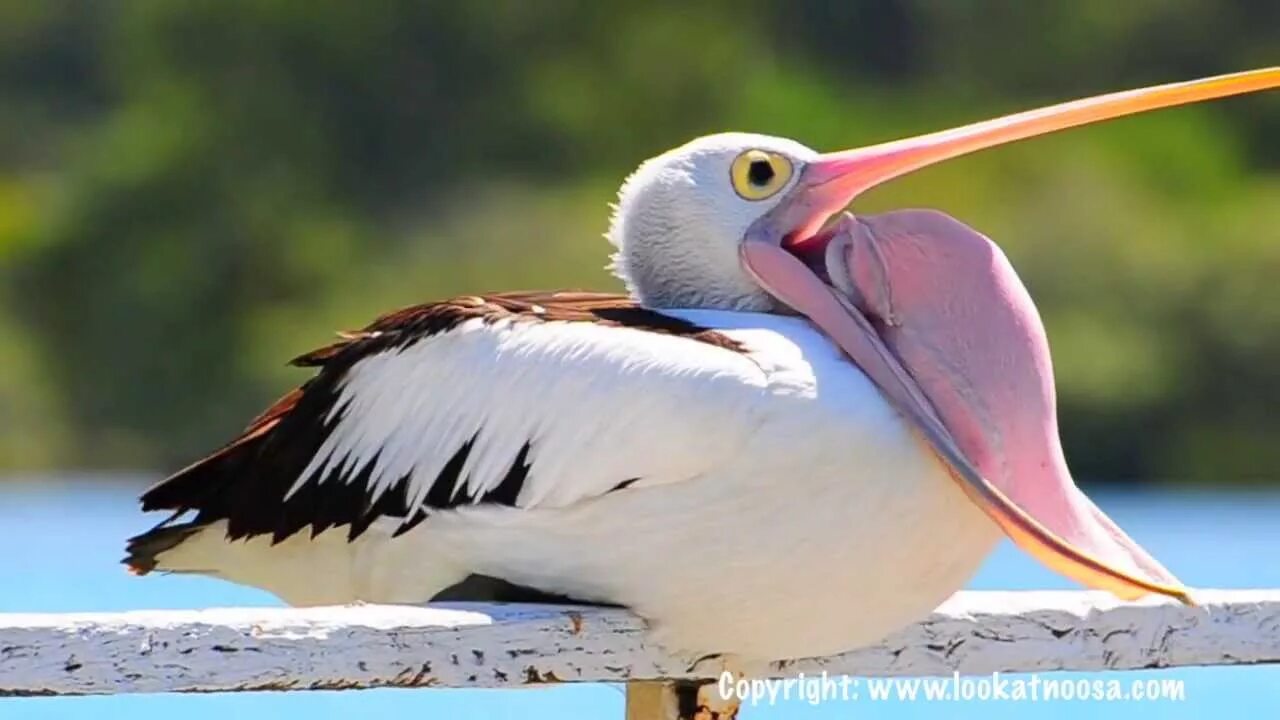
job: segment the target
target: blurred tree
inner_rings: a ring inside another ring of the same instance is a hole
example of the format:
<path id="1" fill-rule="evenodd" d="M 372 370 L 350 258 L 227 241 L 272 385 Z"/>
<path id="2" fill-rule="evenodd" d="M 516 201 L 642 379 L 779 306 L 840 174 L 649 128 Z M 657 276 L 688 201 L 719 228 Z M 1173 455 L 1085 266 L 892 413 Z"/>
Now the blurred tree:
<path id="1" fill-rule="evenodd" d="M 522 286 L 616 286 L 604 275 L 606 202 L 636 162 L 697 134 L 731 128 L 790 135 L 820 148 L 861 144 L 1077 95 L 1275 63 L 1280 7 L 1265 0 L 1047 3 L 795 0 L 458 3 L 407 0 L 372 3 L 194 0 L 0 2 L 0 405 L 0 466 L 172 466 L 208 449 L 299 376 L 281 361 L 388 307 L 459 292 Z M 1058 365 L 1066 439 L 1073 464 L 1084 477 L 1259 479 L 1280 461 L 1274 363 L 1280 352 L 1280 289 L 1267 280 L 1279 268 L 1280 100 L 1262 97 L 1162 114 L 993 152 L 906 179 L 869 197 L 860 208 L 935 205 L 987 231 L 1007 247 L 1045 314 Z"/>

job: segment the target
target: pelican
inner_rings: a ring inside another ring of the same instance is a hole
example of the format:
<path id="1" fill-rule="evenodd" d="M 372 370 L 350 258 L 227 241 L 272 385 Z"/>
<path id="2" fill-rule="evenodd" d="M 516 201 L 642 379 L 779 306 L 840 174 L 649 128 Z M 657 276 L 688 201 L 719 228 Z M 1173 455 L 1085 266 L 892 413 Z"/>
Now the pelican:
<path id="1" fill-rule="evenodd" d="M 1081 493 L 1071 478 L 1058 438 L 1053 378 L 1046 336 L 1031 299 L 997 245 L 943 213 L 910 210 L 863 218 L 842 211 L 859 193 L 884 181 L 959 155 L 1057 130 L 1153 109 L 1277 87 L 1280 67 L 1098 96 L 905 140 L 823 155 L 788 139 L 737 132 L 703 137 L 644 162 L 622 185 L 607 236 L 614 249 L 612 268 L 629 293 L 527 292 L 468 296 L 402 309 L 293 361 L 315 375 L 275 403 L 226 446 L 145 491 L 142 509 L 171 513 L 162 523 L 128 541 L 126 563 L 131 570 L 204 574 L 265 589 L 290 604 L 415 603 L 444 600 L 535 600 L 618 605 L 645 617 L 656 641 L 674 651 L 765 661 L 830 654 L 869 644 L 925 615 L 966 583 L 1003 533 L 1048 566 L 1076 580 L 1127 599 L 1155 593 L 1190 602 L 1188 590 Z"/>

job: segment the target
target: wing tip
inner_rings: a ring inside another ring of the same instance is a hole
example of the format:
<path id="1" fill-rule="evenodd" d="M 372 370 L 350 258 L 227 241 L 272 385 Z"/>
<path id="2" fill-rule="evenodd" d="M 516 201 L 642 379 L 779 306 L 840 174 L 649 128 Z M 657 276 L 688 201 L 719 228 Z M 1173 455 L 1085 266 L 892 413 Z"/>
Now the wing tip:
<path id="1" fill-rule="evenodd" d="M 202 523 L 192 522 L 171 524 L 173 517 L 143 533 L 129 538 L 125 548 L 126 555 L 121 561 L 129 573 L 136 576 L 144 576 L 155 570 L 159 565 L 159 556 L 177 547 L 206 526 Z"/>

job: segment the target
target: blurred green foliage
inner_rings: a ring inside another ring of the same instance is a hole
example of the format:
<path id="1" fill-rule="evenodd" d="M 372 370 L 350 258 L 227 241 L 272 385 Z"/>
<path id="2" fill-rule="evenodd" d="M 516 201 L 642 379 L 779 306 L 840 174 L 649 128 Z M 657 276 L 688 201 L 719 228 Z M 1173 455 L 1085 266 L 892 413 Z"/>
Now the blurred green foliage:
<path id="1" fill-rule="evenodd" d="M 604 271 L 606 206 L 619 182 L 640 160 L 702 133 L 732 128 L 786 135 L 825 149 L 869 143 L 1085 94 L 1274 64 L 1280 59 L 1280 4 L 1266 0 L 1165 0 L 1046 2 L 739 0 L 735 2 L 288 2 L 284 0 L 0 0 L 0 468 L 173 466 L 217 445 L 274 395 L 301 379 L 281 362 L 391 307 L 462 292 L 525 287 L 618 287 Z M 989 233 L 1006 247 L 1043 311 L 1054 349 L 1068 455 L 1080 477 L 1224 482 L 1276 480 L 1280 452 L 1280 92 L 1126 120 L 985 153 L 912 176 L 870 195 L 857 210 L 936 206 Z"/>

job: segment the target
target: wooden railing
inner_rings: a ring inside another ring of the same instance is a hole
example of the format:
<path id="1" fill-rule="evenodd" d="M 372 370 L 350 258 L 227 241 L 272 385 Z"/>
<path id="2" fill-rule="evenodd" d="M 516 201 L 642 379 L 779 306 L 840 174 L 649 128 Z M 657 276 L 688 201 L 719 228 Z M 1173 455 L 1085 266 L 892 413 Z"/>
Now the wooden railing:
<path id="1" fill-rule="evenodd" d="M 642 709 L 679 679 L 715 679 L 721 671 L 714 661 L 695 664 L 647 641 L 643 621 L 625 611 L 612 609 L 458 604 L 426 607 L 369 605 L 302 609 L 265 608 L 70 614 L 0 614 L 0 695 L 20 696 L 396 687 L 517 688 L 535 684 L 566 682 L 629 683 L 629 717 L 650 715 Z M 1206 665 L 1280 663 L 1280 590 L 1196 592 L 1198 607 L 1156 602 L 1126 604 L 1095 592 L 962 592 L 929 617 L 874 646 L 836 656 L 790 661 L 772 666 L 772 675 L 932 676 L 965 673 L 1121 670 Z"/>

